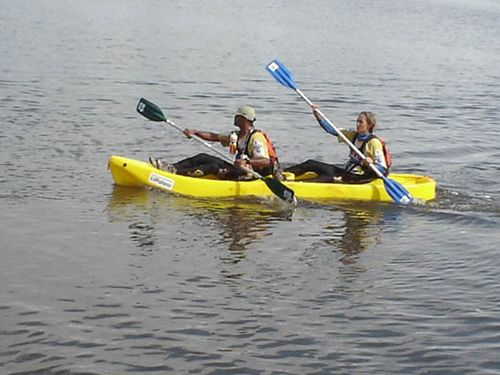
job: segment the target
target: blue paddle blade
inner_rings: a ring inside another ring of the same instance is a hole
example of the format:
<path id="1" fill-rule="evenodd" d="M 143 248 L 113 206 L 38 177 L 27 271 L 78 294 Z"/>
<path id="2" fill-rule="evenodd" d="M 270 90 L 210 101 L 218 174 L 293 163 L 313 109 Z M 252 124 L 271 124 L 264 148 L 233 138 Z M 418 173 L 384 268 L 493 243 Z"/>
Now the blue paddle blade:
<path id="1" fill-rule="evenodd" d="M 384 177 L 383 180 L 386 191 L 391 198 L 397 203 L 404 206 L 408 205 L 413 202 L 413 198 L 411 194 L 399 183 L 391 179 Z"/>
<path id="2" fill-rule="evenodd" d="M 292 74 L 279 60 L 275 59 L 266 66 L 266 70 L 280 83 L 284 86 L 288 87 L 294 90 L 297 90 L 297 87 L 292 75 Z"/>

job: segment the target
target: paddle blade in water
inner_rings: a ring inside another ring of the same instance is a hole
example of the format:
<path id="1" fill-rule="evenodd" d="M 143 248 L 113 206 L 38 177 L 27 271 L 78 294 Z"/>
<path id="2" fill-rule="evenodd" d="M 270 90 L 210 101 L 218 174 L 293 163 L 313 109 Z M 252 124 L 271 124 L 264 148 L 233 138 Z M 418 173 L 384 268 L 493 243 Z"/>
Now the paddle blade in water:
<path id="1" fill-rule="evenodd" d="M 266 184 L 271 191 L 278 197 L 284 201 L 291 204 L 296 205 L 298 201 L 296 200 L 294 191 L 287 187 L 282 183 L 274 178 L 268 177 L 261 178 Z"/>
<path id="2" fill-rule="evenodd" d="M 266 66 L 266 70 L 281 84 L 294 90 L 298 90 L 296 84 L 291 73 L 284 64 L 282 64 L 279 60 L 275 59 Z"/>
<path id="3" fill-rule="evenodd" d="M 162 121 L 167 121 L 162 111 L 158 106 L 151 102 L 143 98 L 141 98 L 138 103 L 137 108 L 137 112 L 150 120 L 159 122 Z"/>
<path id="4" fill-rule="evenodd" d="M 388 178 L 384 178 L 384 186 L 389 196 L 397 203 L 401 205 L 407 205 L 413 202 L 413 198 L 409 192 L 399 183 L 393 180 Z"/>

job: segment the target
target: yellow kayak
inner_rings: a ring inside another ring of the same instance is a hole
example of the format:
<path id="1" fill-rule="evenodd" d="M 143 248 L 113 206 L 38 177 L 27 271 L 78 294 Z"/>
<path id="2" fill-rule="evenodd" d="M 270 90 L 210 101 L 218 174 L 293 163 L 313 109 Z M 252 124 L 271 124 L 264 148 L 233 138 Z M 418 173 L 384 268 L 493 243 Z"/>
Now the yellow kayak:
<path id="1" fill-rule="evenodd" d="M 119 156 L 110 156 L 108 165 L 115 184 L 120 186 L 143 187 L 148 186 L 184 196 L 201 197 L 232 197 L 253 196 L 268 197 L 274 195 L 262 180 L 242 181 L 234 181 L 192 177 L 175 174 L 156 169 L 149 163 Z M 295 181 L 282 181 L 286 186 L 293 190 L 298 199 L 315 200 L 356 200 L 369 201 L 392 202 L 391 197 L 387 194 L 382 180 L 378 179 L 372 182 L 364 184 L 351 184 L 307 182 L 307 180 Z M 436 183 L 431 177 L 407 174 L 393 174 L 388 177 L 403 185 L 414 198 L 421 201 L 427 201 L 435 198 Z"/>

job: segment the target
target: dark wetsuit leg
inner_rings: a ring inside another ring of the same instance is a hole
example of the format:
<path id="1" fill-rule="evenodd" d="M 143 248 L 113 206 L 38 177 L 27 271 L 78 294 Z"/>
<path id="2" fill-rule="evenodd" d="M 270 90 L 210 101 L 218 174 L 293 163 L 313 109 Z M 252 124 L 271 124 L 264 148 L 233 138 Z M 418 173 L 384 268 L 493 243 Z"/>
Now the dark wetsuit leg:
<path id="1" fill-rule="evenodd" d="M 333 177 L 336 176 L 340 176 L 345 170 L 334 165 L 310 159 L 302 163 L 294 165 L 284 169 L 285 172 L 289 172 L 293 173 L 297 175 L 303 174 L 307 172 L 314 172 L 321 176 L 329 176 Z"/>
<path id="2" fill-rule="evenodd" d="M 377 177 L 374 172 L 368 171 L 361 175 L 350 173 L 346 171 L 345 172 L 342 176 L 342 182 L 352 184 L 358 184 L 367 183 L 372 181 L 377 178 Z"/>
<path id="3" fill-rule="evenodd" d="M 341 177 L 341 182 L 346 183 L 357 184 L 369 182 L 378 177 L 371 171 L 367 171 L 362 175 L 350 173 L 343 168 L 334 165 L 310 159 L 300 164 L 294 165 L 285 169 L 285 172 L 289 172 L 293 173 L 297 176 L 305 173 L 309 171 L 317 173 L 319 177 L 315 179 L 318 182 L 331 182 L 334 177 Z"/>
<path id="4" fill-rule="evenodd" d="M 201 170 L 204 175 L 215 174 L 219 173 L 220 169 L 229 168 L 234 168 L 234 166 L 222 159 L 215 156 L 204 153 L 200 153 L 200 154 L 187 158 L 173 164 L 176 169 L 178 174 L 184 175 L 188 174 L 197 170 Z"/>

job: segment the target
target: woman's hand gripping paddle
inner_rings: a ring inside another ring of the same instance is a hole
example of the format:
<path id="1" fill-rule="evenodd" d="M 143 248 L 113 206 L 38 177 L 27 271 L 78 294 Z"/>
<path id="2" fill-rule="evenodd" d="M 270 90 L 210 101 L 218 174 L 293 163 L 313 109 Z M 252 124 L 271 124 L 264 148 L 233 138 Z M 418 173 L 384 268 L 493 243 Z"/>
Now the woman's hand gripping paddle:
<path id="1" fill-rule="evenodd" d="M 266 70 L 281 84 L 286 87 L 293 89 L 309 106 L 313 107 L 313 103 L 298 89 L 293 77 L 291 73 L 284 64 L 277 60 L 273 60 L 266 66 Z M 409 192 L 399 183 L 387 177 L 375 167 L 374 163 L 370 163 L 369 166 L 376 174 L 379 178 L 383 179 L 385 189 L 389 196 L 397 203 L 403 205 L 409 205 L 413 200 L 413 198 Z M 324 119 L 331 128 L 329 129 L 325 127 L 326 131 L 331 134 L 338 134 L 346 144 L 364 160 L 366 157 L 343 133 L 339 131 L 335 125 L 320 111 L 317 109 L 317 113 Z"/>
<path id="2" fill-rule="evenodd" d="M 297 204 L 294 191 L 286 186 L 277 179 L 270 177 L 265 177 L 254 171 L 243 166 L 240 166 L 241 169 L 259 179 L 263 181 L 270 190 L 279 198 L 287 203 L 295 205 Z M 159 122 L 165 122 L 173 127 L 182 133 L 184 130 L 179 127 L 173 122 L 167 119 L 160 108 L 153 103 L 143 98 L 141 98 L 137 106 L 137 112 L 152 121 Z M 234 161 L 225 154 L 200 138 L 194 135 L 191 137 L 209 148 L 227 161 L 232 164 Z"/>

